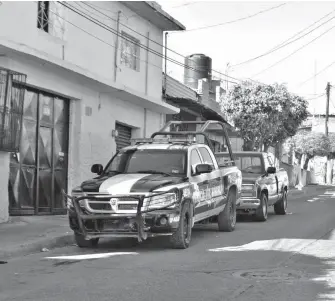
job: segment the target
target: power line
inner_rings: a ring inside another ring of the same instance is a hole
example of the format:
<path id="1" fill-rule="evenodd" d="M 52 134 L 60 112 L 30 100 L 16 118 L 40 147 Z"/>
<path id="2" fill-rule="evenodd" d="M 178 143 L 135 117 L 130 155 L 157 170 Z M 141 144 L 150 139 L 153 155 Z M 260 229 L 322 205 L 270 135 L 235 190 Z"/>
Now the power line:
<path id="1" fill-rule="evenodd" d="M 304 99 L 307 101 L 317 99 L 326 95 L 326 93 L 322 93 L 324 94 L 321 94 L 315 97 L 307 99 Z"/>
<path id="2" fill-rule="evenodd" d="M 188 32 L 193 31 L 206 29 L 216 27 L 230 24 L 245 20 L 256 16 L 264 13 L 278 8 L 283 6 L 287 4 L 288 3 L 282 3 L 282 4 L 275 6 L 272 7 L 258 12 L 244 17 L 229 21 L 222 23 L 205 26 L 191 29 L 183 31 L 184 32 Z M 178 32 L 173 32 L 176 33 L 180 33 Z"/>
<path id="3" fill-rule="evenodd" d="M 124 24 L 120 22 L 121 25 L 135 33 L 147 39 L 155 44 L 164 48 L 165 46 L 162 44 L 156 41 L 149 38 L 143 34 Z M 81 1 L 83 4 L 98 12 L 104 16 L 114 21 L 118 21 L 117 20 L 100 11 L 91 5 Z M 227 75 L 219 71 L 212 69 L 212 72 L 214 72 L 224 76 L 231 79 L 241 81 L 240 79 L 230 76 Z M 168 50 L 173 53 L 176 54 L 184 59 L 186 58 L 183 54 L 179 53 L 174 50 L 167 47 L 167 51 Z M 189 60 L 192 61 L 194 60 Z"/>
<path id="4" fill-rule="evenodd" d="M 306 47 L 329 32 L 330 31 L 335 28 L 335 26 L 332 27 L 315 38 L 306 44 L 305 44 L 301 47 L 296 50 L 287 56 L 273 64 L 267 68 L 252 76 L 253 77 L 257 76 L 262 73 L 268 71 L 268 70 L 282 62 L 296 53 L 302 49 Z"/>
<path id="5" fill-rule="evenodd" d="M 68 6 L 61 2 L 60 1 L 61 4 L 76 13 L 99 26 L 126 40 L 132 42 L 134 42 L 133 41 L 121 35 L 116 31 L 102 22 L 92 17 L 88 18 L 86 14 L 78 9 L 77 9 L 70 5 Z M 202 72 L 202 71 L 186 65 L 168 57 L 166 57 L 168 61 L 185 68 L 191 70 L 198 72 Z M 147 46 L 140 43 L 136 44 L 141 48 L 150 52 L 164 59 L 165 58 L 165 56 Z M 234 80 L 241 81 L 240 79 L 231 76 L 227 76 L 224 74 L 220 72 L 216 71 L 212 69 L 212 71 L 225 76 Z M 147 40 L 147 37 L 133 29 L 121 23 L 120 24 L 142 36 L 144 36 Z M 165 47 L 163 45 L 153 40 L 149 39 L 151 41 L 163 47 Z M 229 81 L 231 82 L 229 83 L 235 83 L 236 85 L 236 82 Z M 113 18 L 109 17 L 113 20 L 116 21 Z"/>
<path id="6" fill-rule="evenodd" d="M 102 22 L 92 17 L 88 17 L 87 14 L 86 14 L 70 5 L 58 1 L 59 3 L 72 11 L 86 19 L 91 22 L 110 32 L 123 39 L 132 43 L 134 43 L 134 41 L 124 36 Z M 136 45 L 142 49 L 146 50 L 162 58 L 165 58 L 165 56 L 161 54 L 157 51 L 140 43 L 136 43 Z M 200 70 L 195 69 L 191 67 L 185 65 L 179 62 L 167 57 L 166 59 L 171 62 L 189 69 L 200 72 Z"/>
<path id="7" fill-rule="evenodd" d="M 66 22 L 78 29 L 96 39 L 109 46 L 113 48 L 117 48 L 115 46 L 109 43 L 93 34 L 89 32 L 77 25 L 67 20 L 63 17 L 58 14 L 50 9 L 49 10 L 49 11 Z M 160 69 L 161 69 L 161 66 L 156 65 L 151 63 L 148 64 L 151 65 Z M 147 62 L 144 60 L 139 59 L 139 61 L 143 62 Z M 126 54 L 130 54 L 132 53 L 126 52 Z"/>
<path id="8" fill-rule="evenodd" d="M 90 14 L 95 15 L 93 16 L 102 17 L 96 13 L 95 13 L 80 5 L 80 2 L 82 1 L 74 1 L 73 3 L 77 5 L 82 9 L 89 13 Z M 112 18 L 108 17 L 108 18 L 106 17 L 102 19 L 110 20 Z M 110 10 L 107 10 L 112 13 L 116 14 L 118 14 Z M 116 21 L 118 20 L 114 19 L 112 20 Z M 83 1 L 82 3 L 86 5 Z"/>
<path id="9" fill-rule="evenodd" d="M 242 62 L 234 65 L 232 65 L 232 67 L 236 67 L 250 62 L 254 61 L 258 59 L 274 52 L 293 43 L 294 42 L 299 40 L 311 33 L 322 26 L 326 24 L 335 18 L 335 16 L 329 19 L 320 25 L 301 36 L 293 40 L 292 39 L 311 27 L 334 12 L 335 12 L 335 10 L 331 11 L 333 12 L 327 14 L 320 19 L 315 22 L 311 25 L 304 29 L 300 31 L 296 34 L 291 37 L 278 45 L 266 52 L 260 55 Z"/>
<path id="10" fill-rule="evenodd" d="M 71 25 L 87 34 L 94 38 L 111 47 L 115 49 L 117 48 L 113 45 L 100 38 L 93 34 L 89 32 L 77 25 L 69 21 L 63 17 L 56 13 L 50 9 L 50 10 L 52 13 L 60 18 Z M 155 67 L 159 69 L 162 69 L 162 67 L 151 63 L 147 62 L 144 60 L 139 59 L 139 61 L 141 61 L 149 64 L 150 65 Z M 231 81 L 227 81 L 234 84 L 236 84 L 238 83 Z M 199 70 L 194 69 L 194 71 L 200 72 L 199 71 Z M 131 54 L 127 52 L 125 52 L 128 54 Z M 187 67 L 189 66 L 184 66 Z"/>
<path id="11" fill-rule="evenodd" d="M 329 68 L 333 65 L 335 64 L 335 61 L 332 62 L 332 63 L 328 65 L 320 71 L 311 77 L 299 84 L 298 87 L 302 86 L 303 85 L 312 79 L 313 79 L 320 74 Z"/>
<path id="12" fill-rule="evenodd" d="M 160 46 L 164 48 L 165 46 L 162 44 L 156 41 L 149 38 L 143 34 L 126 25 L 121 22 L 119 22 L 121 25 L 135 33 L 147 39 L 155 44 Z M 104 9 L 95 5 L 86 3 L 82 1 L 79 1 L 83 4 L 89 7 L 95 11 L 100 13 L 102 15 L 116 22 L 117 22 L 117 20 L 100 11 L 99 9 Z M 242 81 L 241 79 L 230 76 L 214 69 L 212 69 L 212 73 L 216 73 L 227 78 L 229 78 L 233 80 Z M 175 54 L 176 54 L 184 59 L 186 58 L 184 55 L 174 50 L 167 47 L 166 49 Z M 264 84 L 254 80 L 250 78 L 247 78 L 251 81 L 255 82 L 259 84 Z M 110 12 L 114 13 L 113 11 L 105 9 L 106 10 Z M 189 58 L 187 59 L 194 62 L 194 61 Z M 180 62 L 176 61 L 178 64 L 182 64 Z M 182 65 L 187 67 L 189 67 L 184 64 Z M 228 82 L 233 83 L 235 82 L 228 81 Z M 106 26 L 104 23 L 103 24 Z"/>
<path id="13" fill-rule="evenodd" d="M 199 3 L 201 1 L 197 1 L 195 2 L 190 2 L 175 6 L 172 6 L 171 9 L 182 7 L 191 5 Z"/>

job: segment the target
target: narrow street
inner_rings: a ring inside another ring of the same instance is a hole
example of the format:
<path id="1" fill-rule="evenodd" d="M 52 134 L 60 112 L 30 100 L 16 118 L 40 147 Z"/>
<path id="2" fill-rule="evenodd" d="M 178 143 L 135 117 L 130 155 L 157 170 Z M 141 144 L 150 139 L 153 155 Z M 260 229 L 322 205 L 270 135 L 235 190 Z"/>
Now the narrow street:
<path id="1" fill-rule="evenodd" d="M 84 250 L 72 246 L 10 260 L 1 266 L 0 301 L 19 300 L 58 300 L 123 300 L 127 301 L 168 300 L 221 300 L 258 301 L 301 300 L 306 301 L 335 300 L 335 263 L 329 259 L 335 255 L 335 217 L 335 190 L 316 186 L 309 188 L 310 193 L 299 192 L 290 197 L 289 214 L 285 216 L 275 216 L 272 211 L 267 222 L 262 223 L 244 219 L 238 223 L 234 233 L 218 233 L 216 225 L 197 226 L 193 233 L 193 238 L 190 248 L 186 250 L 171 250 L 163 239 L 153 239 L 139 245 L 134 240 L 124 239 L 102 242 L 96 250 Z"/>

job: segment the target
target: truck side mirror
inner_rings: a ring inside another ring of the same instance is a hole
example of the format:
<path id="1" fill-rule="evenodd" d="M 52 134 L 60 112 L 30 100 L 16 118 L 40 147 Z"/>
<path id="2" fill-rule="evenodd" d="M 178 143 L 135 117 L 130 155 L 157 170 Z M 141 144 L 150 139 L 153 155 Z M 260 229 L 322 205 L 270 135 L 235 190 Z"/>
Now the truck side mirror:
<path id="1" fill-rule="evenodd" d="M 210 164 L 198 164 L 197 166 L 196 164 L 195 170 L 195 174 L 198 175 L 205 173 L 209 173 L 213 171 L 213 166 Z"/>
<path id="2" fill-rule="evenodd" d="M 275 174 L 276 172 L 276 167 L 268 167 L 267 169 L 267 173 L 270 174 Z"/>
<path id="3" fill-rule="evenodd" d="M 92 164 L 91 171 L 91 172 L 96 174 L 101 175 L 103 171 L 103 166 L 100 164 L 94 164 L 93 166 Z"/>

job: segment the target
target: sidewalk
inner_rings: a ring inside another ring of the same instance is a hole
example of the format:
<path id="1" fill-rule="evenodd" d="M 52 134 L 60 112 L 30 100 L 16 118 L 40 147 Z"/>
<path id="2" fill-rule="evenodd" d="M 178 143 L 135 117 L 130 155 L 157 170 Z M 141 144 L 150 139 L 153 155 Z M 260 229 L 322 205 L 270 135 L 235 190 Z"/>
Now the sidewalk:
<path id="1" fill-rule="evenodd" d="M 0 261 L 6 261 L 14 257 L 22 256 L 34 253 L 41 252 L 43 248 L 50 249 L 52 248 L 65 246 L 73 243 L 73 235 L 68 224 L 68 219 L 66 215 L 64 216 L 33 216 L 11 217 L 9 222 L 7 223 L 0 224 Z"/>
<path id="2" fill-rule="evenodd" d="M 324 185 L 319 185 L 311 184 L 301 188 L 301 190 L 298 189 L 294 187 L 289 188 L 289 196 L 302 195 L 309 195 L 314 194 L 312 193 L 316 191 L 322 193 L 323 193 L 327 190 L 335 189 L 334 188 L 334 186 Z"/>

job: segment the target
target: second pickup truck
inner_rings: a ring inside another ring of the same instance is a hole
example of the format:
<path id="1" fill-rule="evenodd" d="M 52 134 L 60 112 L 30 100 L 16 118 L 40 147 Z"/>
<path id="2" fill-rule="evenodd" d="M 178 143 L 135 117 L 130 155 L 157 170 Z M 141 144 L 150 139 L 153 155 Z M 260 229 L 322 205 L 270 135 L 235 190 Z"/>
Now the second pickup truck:
<path id="1" fill-rule="evenodd" d="M 274 156 L 271 154 L 263 152 L 234 152 L 234 160 L 237 166 L 242 172 L 242 190 L 241 201 L 237 209 L 237 214 L 253 214 L 258 221 L 266 221 L 268 216 L 268 207 L 273 206 L 276 214 L 281 215 L 285 215 L 286 213 L 288 200 L 287 197 L 289 184 L 287 172 L 283 169 L 276 169 L 274 162 Z M 219 165 L 223 166 L 230 160 L 229 153 L 217 153 L 216 155 Z"/>

